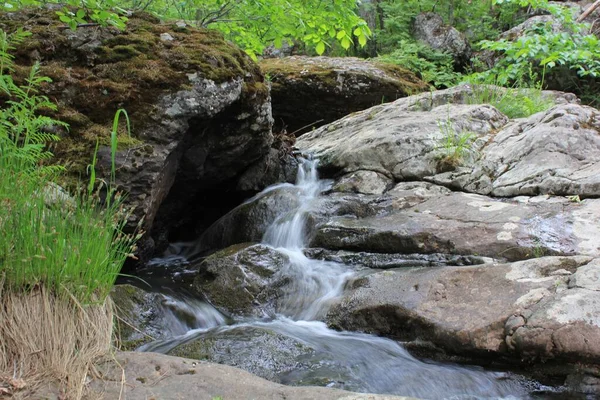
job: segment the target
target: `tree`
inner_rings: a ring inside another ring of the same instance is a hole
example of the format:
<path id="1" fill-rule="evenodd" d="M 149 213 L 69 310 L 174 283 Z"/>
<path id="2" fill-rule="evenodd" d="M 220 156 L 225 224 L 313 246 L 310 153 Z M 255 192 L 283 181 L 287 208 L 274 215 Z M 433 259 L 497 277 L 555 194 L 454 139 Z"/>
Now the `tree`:
<path id="1" fill-rule="evenodd" d="M 358 8 L 357 0 L 127 0 L 121 3 L 114 0 L 68 0 L 64 9 L 58 12 L 60 19 L 73 29 L 89 21 L 104 26 L 110 25 L 121 29 L 125 28 L 126 13 L 132 11 L 148 11 L 165 20 L 182 20 L 200 27 L 217 29 L 223 32 L 227 38 L 235 42 L 253 58 L 262 53 L 266 46 L 271 45 L 280 48 L 286 42 L 290 44 L 300 41 L 320 54 L 324 53 L 327 47 L 336 41 L 345 49 L 349 49 L 356 40 L 361 47 L 365 45 L 371 34 L 366 22 L 357 15 Z M 0 10 L 13 11 L 24 6 L 39 6 L 47 2 L 66 3 L 60 0 L 6 0 L 0 6 Z"/>
<path id="2" fill-rule="evenodd" d="M 321 55 L 334 41 L 338 41 L 343 48 L 348 50 L 355 40 L 363 47 L 372 33 L 366 23 L 357 14 L 357 0 L 182 0 L 148 0 L 142 7 L 167 18 L 194 21 L 198 26 L 218 29 L 244 49 L 253 57 L 262 53 L 265 47 L 272 44 L 279 49 L 287 41 L 290 45 L 295 41 L 301 41 Z"/>

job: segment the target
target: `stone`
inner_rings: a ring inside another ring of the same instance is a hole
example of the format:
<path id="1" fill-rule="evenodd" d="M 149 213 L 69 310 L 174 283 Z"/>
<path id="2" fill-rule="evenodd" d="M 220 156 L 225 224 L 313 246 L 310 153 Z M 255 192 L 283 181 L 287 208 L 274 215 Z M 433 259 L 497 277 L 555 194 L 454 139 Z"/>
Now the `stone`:
<path id="1" fill-rule="evenodd" d="M 346 175 L 339 179 L 332 188 L 333 191 L 346 192 L 351 192 L 367 194 L 380 195 L 384 193 L 392 184 L 392 179 L 378 172 L 361 170 Z"/>
<path id="2" fill-rule="evenodd" d="M 333 203 L 333 205 L 320 207 L 311 236 L 311 247 L 358 252 L 393 253 L 410 254 L 434 254 L 438 253 L 467 256 L 473 255 L 513 261 L 545 255 L 572 255 L 579 254 L 600 256 L 600 248 L 596 239 L 600 234 L 599 228 L 593 223 L 600 214 L 600 200 L 588 199 L 576 204 L 565 198 L 543 196 L 502 199 L 473 194 L 451 191 L 443 187 L 423 182 L 400 182 L 382 196 L 346 195 L 342 199 L 335 193 L 325 195 L 321 204 Z"/>
<path id="3" fill-rule="evenodd" d="M 522 120 L 517 120 L 500 130 L 481 151 L 481 157 L 474 165 L 434 176 L 430 180 L 450 187 L 477 193 L 508 197 L 539 194 L 591 196 L 595 197 L 600 191 L 600 139 L 599 111 L 593 108 L 576 104 L 562 104 Z"/>
<path id="4" fill-rule="evenodd" d="M 236 244 L 250 242 L 260 242 L 269 227 L 280 217 L 293 211 L 299 206 L 298 189 L 289 184 L 260 194 L 248 200 L 232 210 L 204 231 L 195 244 L 196 252 L 221 249 Z"/>
<path id="5" fill-rule="evenodd" d="M 111 359 L 97 365 L 101 379 L 94 379 L 88 387 L 95 392 L 101 393 L 106 398 L 118 398 L 125 395 L 128 400 L 145 400 L 149 398 L 166 399 L 176 397 L 182 399 L 212 399 L 216 398 L 248 400 L 255 399 L 292 400 L 311 400 L 315 399 L 332 400 L 411 400 L 407 397 L 385 395 L 361 394 L 330 388 L 308 387 L 291 387 L 267 381 L 235 367 L 216 364 L 154 353 L 122 352 L 115 355 L 116 361 Z"/>
<path id="6" fill-rule="evenodd" d="M 288 257 L 267 246 L 261 245 L 236 245 L 217 252 L 197 264 L 192 264 L 189 268 L 196 268 L 198 272 L 193 284 L 195 290 L 203 295 L 214 306 L 221 312 L 232 315 L 241 316 L 265 317 L 273 314 L 280 289 L 286 284 L 286 279 L 277 274 L 289 261 Z"/>
<path id="7" fill-rule="evenodd" d="M 565 288 L 569 278 L 551 275 L 554 270 L 565 269 L 576 275 L 597 267 L 599 259 L 577 256 L 573 257 L 545 257 L 512 263 L 459 267 L 412 268 L 370 274 L 354 286 L 328 315 L 330 326 L 342 329 L 359 330 L 397 337 L 403 340 L 429 341 L 447 351 L 457 354 L 474 356 L 484 354 L 489 358 L 510 360 L 517 363 L 524 361 L 564 363 L 563 376 L 576 370 L 575 364 L 582 362 L 595 363 L 598 359 L 600 348 L 600 295 L 597 291 L 577 287 Z"/>
<path id="8" fill-rule="evenodd" d="M 394 65 L 369 61 L 348 57 L 341 58 L 292 56 L 288 57 L 261 60 L 260 65 L 271 84 L 273 115 L 277 130 L 284 128 L 289 132 L 299 136 L 317 127 L 334 121 L 356 111 L 363 110 L 372 106 L 427 90 L 427 85 L 416 77 L 413 73 Z"/>
<path id="9" fill-rule="evenodd" d="M 168 236 L 170 228 L 182 215 L 181 207 L 172 206 L 176 201 L 188 205 L 195 202 L 199 193 L 228 183 L 268 153 L 273 139 L 269 89 L 259 68 L 243 51 L 227 41 L 216 31 L 162 24 L 158 19 L 146 13 L 137 13 L 131 16 L 123 33 L 113 28 L 63 30 L 64 24 L 53 10 L 42 9 L 3 13 L 0 17 L 0 28 L 9 33 L 24 26 L 31 34 L 16 51 L 18 66 L 29 66 L 40 60 L 40 75 L 53 79 L 40 92 L 52 99 L 59 107 L 51 116 L 69 124 L 69 132 L 61 132 L 62 139 L 53 150 L 59 163 L 68 163 L 70 174 L 66 179 L 71 187 L 85 174 L 98 140 L 100 144 L 96 173 L 99 178 L 109 180 L 112 158 L 108 147 L 115 111 L 125 109 L 131 122 L 131 137 L 121 128 L 119 135 L 119 150 L 115 156 L 116 185 L 128 194 L 126 202 L 135 209 L 127 228 L 133 231 L 143 216 L 143 230 L 153 235 L 140 243 L 140 247 L 152 252 L 151 243 L 163 233 Z M 14 76 L 18 81 L 25 76 Z"/>
<path id="10" fill-rule="evenodd" d="M 451 53 L 453 56 L 457 67 L 462 69 L 468 65 L 472 54 L 470 45 L 465 35 L 460 32 L 455 28 L 444 24 L 442 17 L 436 13 L 430 12 L 418 14 L 413 22 L 413 33 L 415 38 L 425 43 L 435 50 Z"/>

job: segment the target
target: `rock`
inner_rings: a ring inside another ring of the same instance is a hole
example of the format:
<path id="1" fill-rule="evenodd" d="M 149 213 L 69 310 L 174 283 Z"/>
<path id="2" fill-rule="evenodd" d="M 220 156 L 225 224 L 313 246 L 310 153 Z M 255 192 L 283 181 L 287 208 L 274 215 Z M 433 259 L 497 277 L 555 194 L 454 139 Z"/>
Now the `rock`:
<path id="1" fill-rule="evenodd" d="M 267 155 L 262 158 L 243 172 L 238 181 L 236 189 L 241 192 L 257 193 L 269 186 L 280 182 L 294 183 L 296 179 L 296 175 L 298 167 L 298 160 L 292 155 L 286 152 L 272 148 Z"/>
<path id="2" fill-rule="evenodd" d="M 372 171 L 363 171 L 361 170 L 344 176 L 336 182 L 336 183 L 332 188 L 333 191 L 346 192 L 352 192 L 365 194 L 382 195 L 392 184 L 392 179 L 380 173 Z"/>
<path id="3" fill-rule="evenodd" d="M 275 274 L 289 262 L 288 258 L 284 255 L 267 246 L 261 245 L 238 245 L 227 248 L 208 257 L 199 264 L 190 266 L 198 269 L 199 274 L 194 280 L 194 288 L 205 296 L 216 308 L 225 313 L 235 315 L 264 317 L 274 312 L 275 302 L 278 296 L 278 289 L 286 283 L 285 279 Z"/>
<path id="4" fill-rule="evenodd" d="M 526 32 L 539 25 L 550 26 L 552 33 L 557 33 L 564 29 L 563 28 L 562 24 L 558 21 L 551 15 L 537 15 L 527 19 L 527 20 L 522 23 L 513 27 L 509 30 L 502 33 L 498 38 L 513 41 L 514 41 L 523 36 Z"/>
<path id="5" fill-rule="evenodd" d="M 116 361 L 108 360 L 97 366 L 102 378 L 93 380 L 89 386 L 93 391 L 102 393 L 105 398 L 118 398 L 125 395 L 128 400 L 144 400 L 149 398 L 168 399 L 176 397 L 180 399 L 212 399 L 220 397 L 224 399 L 236 399 L 311 400 L 315 399 L 330 400 L 411 400 L 406 397 L 384 395 L 358 394 L 337 389 L 310 387 L 290 387 L 267 381 L 237 368 L 216 364 L 153 353 L 136 353 L 124 352 L 116 354 Z"/>
<path id="6" fill-rule="evenodd" d="M 98 139 L 101 145 L 98 155 L 97 173 L 102 177 L 109 177 L 111 157 L 108 147 L 115 111 L 125 108 L 131 121 L 131 138 L 121 129 L 119 149 L 116 159 L 117 185 L 128 193 L 127 202 L 136 209 L 130 224 L 132 229 L 144 215 L 144 230 L 150 233 L 157 219 L 159 226 L 154 230 L 168 231 L 182 213 L 181 208 L 165 206 L 167 196 L 187 205 L 201 192 L 230 181 L 268 153 L 272 142 L 269 88 L 258 66 L 240 49 L 229 43 L 216 31 L 162 24 L 155 17 L 142 13 L 132 15 L 124 32 L 112 28 L 67 30 L 54 11 L 37 9 L 1 14 L 0 28 L 9 33 L 22 27 L 32 33 L 15 52 L 19 67 L 41 62 L 40 74 L 51 78 L 52 82 L 43 86 L 42 92 L 58 104 L 58 111 L 51 116 L 70 124 L 70 132 L 64 132 L 54 151 L 60 162 L 68 162 L 75 181 L 85 175 Z"/>
<path id="7" fill-rule="evenodd" d="M 463 34 L 453 27 L 445 25 L 441 16 L 432 12 L 418 14 L 413 25 L 413 34 L 416 39 L 424 42 L 435 50 L 449 53 L 453 55 L 457 68 L 462 69 L 468 65 L 472 54 L 470 45 L 464 34 Z"/>
<path id="8" fill-rule="evenodd" d="M 322 215 L 316 227 L 310 246 L 330 249 L 382 253 L 425 254 L 438 253 L 481 256 L 511 260 L 517 260 L 545 255 L 564 255 L 585 254 L 600 257 L 600 248 L 596 242 L 600 232 L 592 222 L 600 213 L 600 200 L 589 199 L 581 203 L 573 203 L 567 199 L 543 196 L 505 200 L 478 195 L 450 191 L 444 187 L 418 182 L 400 183 L 381 197 L 355 197 L 355 201 L 369 209 L 367 213 L 357 207 L 361 214 L 354 214 L 351 208 L 345 208 L 346 215 L 334 216 L 326 210 L 329 219 Z M 341 201 L 334 197 L 332 201 Z"/>
<path id="9" fill-rule="evenodd" d="M 319 375 L 325 380 L 324 368 L 319 368 L 320 364 L 325 365 L 328 360 L 326 354 L 318 354 L 313 348 L 299 340 L 289 337 L 266 328 L 248 327 L 242 327 L 211 332 L 179 346 L 170 351 L 170 355 L 218 363 L 237 367 L 272 382 L 285 383 L 287 375 L 294 374 L 296 380 L 304 380 L 299 376 L 309 377 L 311 370 L 319 369 Z M 350 376 L 341 376 L 339 369 L 331 372 L 332 380 L 319 382 L 324 386 L 336 385 L 337 382 L 350 380 Z"/>
<path id="10" fill-rule="evenodd" d="M 262 60 L 260 65 L 265 74 L 270 79 L 274 119 L 277 126 L 283 127 L 289 132 L 294 132 L 298 136 L 319 126 L 336 120 L 356 111 L 363 110 L 369 107 L 422 91 L 427 90 L 426 84 L 419 80 L 413 73 L 393 65 L 346 57 L 342 58 L 294 56 L 290 57 Z"/>
<path id="11" fill-rule="evenodd" d="M 215 312 L 211 312 L 210 307 L 196 299 L 187 298 L 183 301 L 171 296 L 147 291 L 131 285 L 116 285 L 112 290 L 110 295 L 115 305 L 116 321 L 116 334 L 121 350 L 133 350 L 153 340 L 169 338 L 187 333 L 190 329 L 204 328 L 214 326 L 222 322 L 222 317 Z M 201 308 L 203 312 L 199 312 Z"/>
<path id="12" fill-rule="evenodd" d="M 481 157 L 474 165 L 432 177 L 431 181 L 463 190 L 496 196 L 511 196 L 544 194 L 561 195 L 597 196 L 600 191 L 600 133 L 599 111 L 590 107 L 573 104 L 562 104 L 522 120 L 515 121 L 498 132 L 481 152 Z"/>
<path id="13" fill-rule="evenodd" d="M 405 254 L 383 253 L 353 252 L 341 250 L 339 251 L 334 251 L 318 248 L 310 248 L 304 250 L 305 255 L 310 258 L 341 263 L 347 265 L 356 265 L 368 268 L 377 269 L 386 269 L 410 267 L 428 267 L 450 265 L 474 265 L 492 261 L 491 259 L 477 256 L 460 256 L 445 254 Z"/>
<path id="14" fill-rule="evenodd" d="M 478 153 L 491 138 L 492 133 L 506 124 L 509 120 L 496 109 L 488 105 L 445 104 L 435 106 L 434 101 L 438 102 L 439 95 L 429 105 L 420 103 L 427 101 L 427 96 L 416 96 L 356 113 L 298 138 L 297 145 L 302 151 L 309 153 L 320 159 L 321 167 L 325 174 L 330 175 L 335 172 L 350 173 L 360 170 L 368 170 L 376 172 L 398 181 L 407 180 L 417 180 L 438 173 L 439 162 L 444 156 L 443 144 L 449 136 L 459 135 L 468 132 L 476 137 L 475 143 L 465 152 L 463 162 L 468 164 L 474 161 Z"/>
<path id="15" fill-rule="evenodd" d="M 523 360 L 564 363 L 563 377 L 580 362 L 597 362 L 600 350 L 600 291 L 568 286 L 569 276 L 553 276 L 552 271 L 563 269 L 574 275 L 587 275 L 595 287 L 597 283 L 589 272 L 598 268 L 600 260 L 582 256 L 572 257 L 546 257 L 512 263 L 462 267 L 416 268 L 382 272 L 369 275 L 353 288 L 329 314 L 330 325 L 342 329 L 359 330 L 397 337 L 403 340 L 426 340 L 452 353 L 519 362 Z"/>
<path id="16" fill-rule="evenodd" d="M 250 242 L 260 242 L 268 228 L 277 218 L 294 210 L 299 206 L 298 189 L 290 185 L 277 188 L 258 195 L 232 210 L 212 225 L 200 236 L 195 245 L 195 252 L 221 249 L 236 244 Z"/>

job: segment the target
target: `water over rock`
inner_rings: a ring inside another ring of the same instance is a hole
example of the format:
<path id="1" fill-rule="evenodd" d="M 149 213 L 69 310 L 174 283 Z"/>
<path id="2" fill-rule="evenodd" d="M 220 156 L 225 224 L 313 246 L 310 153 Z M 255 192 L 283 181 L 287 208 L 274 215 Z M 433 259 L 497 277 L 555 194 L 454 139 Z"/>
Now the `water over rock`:
<path id="1" fill-rule="evenodd" d="M 194 282 L 194 289 L 201 293 L 219 310 L 228 314 L 248 316 L 263 317 L 273 312 L 274 302 L 279 294 L 277 288 L 285 284 L 286 280 L 276 274 L 290 261 L 287 257 L 267 246 L 261 245 L 242 245 L 233 246 L 220 251 L 208 257 L 191 268 L 198 268 L 198 274 Z"/>
<path id="2" fill-rule="evenodd" d="M 260 66 L 271 82 L 271 88 L 273 111 L 276 127 L 286 127 L 288 132 L 295 132 L 300 135 L 316 127 L 332 122 L 353 112 L 365 109 L 383 102 L 393 101 L 402 97 L 427 90 L 427 85 L 421 81 L 411 72 L 394 65 L 369 61 L 350 57 L 313 57 L 293 56 L 261 61 Z"/>
<path id="3" fill-rule="evenodd" d="M 229 366 L 153 353 L 126 352 L 116 354 L 116 361 L 109 360 L 97 366 L 102 378 L 91 381 L 90 387 L 93 391 L 101 393 L 106 398 L 116 399 L 123 395 L 130 400 L 145 400 L 150 398 L 169 399 L 175 395 L 183 399 L 212 399 L 216 398 L 248 400 L 255 399 L 292 400 L 410 400 L 408 397 L 354 393 L 333 388 L 299 387 L 286 386 L 264 380 L 240 369 Z"/>
<path id="4" fill-rule="evenodd" d="M 578 256 L 574 257 L 546 257 L 505 264 L 487 264 L 479 266 L 401 269 L 372 274 L 356 282 L 350 292 L 329 313 L 329 323 L 338 328 L 364 331 L 391 336 L 410 341 L 418 340 L 432 343 L 450 353 L 497 360 L 509 360 L 513 362 L 543 362 L 548 370 L 559 366 L 563 375 L 583 373 L 577 363 L 590 363 L 594 366 L 600 358 L 600 305 L 598 259 Z M 600 370 L 591 368 L 592 375 L 598 375 Z"/>

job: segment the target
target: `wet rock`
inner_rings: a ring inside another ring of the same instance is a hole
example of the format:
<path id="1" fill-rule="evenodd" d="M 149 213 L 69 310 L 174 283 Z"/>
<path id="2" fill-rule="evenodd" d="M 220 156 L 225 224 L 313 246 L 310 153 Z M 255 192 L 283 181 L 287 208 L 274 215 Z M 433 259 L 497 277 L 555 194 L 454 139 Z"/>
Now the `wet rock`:
<path id="1" fill-rule="evenodd" d="M 568 288 L 569 277 L 552 275 L 554 271 L 564 269 L 573 274 L 580 274 L 598 266 L 598 259 L 580 257 L 547 257 L 512 263 L 462 267 L 419 268 L 380 272 L 366 277 L 348 293 L 342 301 L 329 312 L 329 321 L 332 326 L 343 329 L 359 330 L 398 337 L 404 340 L 420 340 L 429 341 L 453 353 L 520 362 L 525 359 L 534 362 L 556 360 L 570 365 L 561 371 L 564 377 L 578 362 L 594 362 L 598 360 L 600 325 L 600 295 L 598 291 L 579 288 Z"/>
<path id="2" fill-rule="evenodd" d="M 116 360 L 107 360 L 97 366 L 102 378 L 93 380 L 89 386 L 93 391 L 101 393 L 106 398 L 118 398 L 124 394 L 129 400 L 145 400 L 149 398 L 169 399 L 175 394 L 182 399 L 211 399 L 215 398 L 248 400 L 255 399 L 292 400 L 311 400 L 315 399 L 332 400 L 411 400 L 406 397 L 366 394 L 358 394 L 331 388 L 301 387 L 290 387 L 267 381 L 237 368 L 194 360 L 153 353 L 125 352 L 116 354 Z"/>
<path id="3" fill-rule="evenodd" d="M 250 242 L 260 242 L 268 228 L 277 218 L 294 210 L 300 205 L 297 194 L 298 189 L 288 185 L 260 194 L 232 210 L 208 228 L 198 240 L 195 246 L 197 252 L 221 249 L 236 244 Z"/>
<path id="4" fill-rule="evenodd" d="M 309 375 L 310 370 L 318 368 L 320 363 L 325 363 L 327 356 L 323 355 L 317 355 L 314 349 L 300 341 L 271 330 L 267 328 L 244 327 L 219 330 L 202 335 L 194 340 L 179 346 L 170 351 L 170 355 L 218 363 L 237 367 L 272 382 L 285 383 L 285 377 L 290 374 L 299 375 Z M 336 381 L 346 381 L 343 376 L 336 376 L 337 380 L 329 382 L 319 382 L 324 386 L 330 383 L 335 385 Z"/>
<path id="5" fill-rule="evenodd" d="M 194 289 L 201 293 L 219 310 L 228 314 L 247 316 L 264 317 L 274 312 L 275 302 L 278 296 L 278 288 L 286 284 L 286 280 L 275 274 L 290 260 L 286 256 L 267 246 L 261 245 L 237 245 L 225 249 L 210 256 L 198 264 L 191 266 L 198 269 L 198 275 L 194 280 Z"/>
<path id="6" fill-rule="evenodd" d="M 232 180 L 248 167 L 267 154 L 273 139 L 269 89 L 259 68 L 243 51 L 227 41 L 216 31 L 191 28 L 178 29 L 171 24 L 163 24 L 150 14 L 140 13 L 132 15 L 123 33 L 113 28 L 66 30 L 54 10 L 37 9 L 0 14 L 0 28 L 9 33 L 21 27 L 32 33 L 16 51 L 16 62 L 20 68 L 41 61 L 40 74 L 53 80 L 42 87 L 42 93 L 58 104 L 58 110 L 52 116 L 70 124 L 70 131 L 62 133 L 62 138 L 53 151 L 61 163 L 69 163 L 74 182 L 84 176 L 98 139 L 101 147 L 98 153 L 97 175 L 108 180 L 112 161 L 108 147 L 115 111 L 125 108 L 131 121 L 131 137 L 122 130 L 119 136 L 119 150 L 116 157 L 117 185 L 128 193 L 127 203 L 136 208 L 129 227 L 134 227 L 144 215 L 143 230 L 150 232 L 158 219 L 159 231 L 168 231 L 182 213 L 181 208 L 165 206 L 165 198 L 171 195 L 167 202 L 189 205 L 200 192 Z M 18 82 L 26 76 L 14 75 Z"/>
<path id="7" fill-rule="evenodd" d="M 314 128 L 341 118 L 353 112 L 415 93 L 427 90 L 427 86 L 412 73 L 397 66 L 367 61 L 356 58 L 306 57 L 294 56 L 290 57 L 263 60 L 260 64 L 262 69 L 271 81 L 271 91 L 274 119 L 277 126 L 286 128 L 288 132 L 294 132 L 298 136 Z"/>
<path id="8" fill-rule="evenodd" d="M 238 191 L 246 193 L 256 193 L 261 191 L 271 185 L 284 182 L 291 183 L 295 183 L 298 166 L 298 160 L 288 152 L 275 149 L 271 149 L 268 154 L 244 171 L 238 180 L 236 188 Z"/>
<path id="9" fill-rule="evenodd" d="M 474 265 L 492 261 L 491 259 L 477 256 L 461 256 L 445 254 L 402 254 L 355 252 L 346 251 L 342 250 L 338 251 L 316 248 L 309 248 L 304 251 L 305 255 L 310 258 L 340 263 L 348 265 L 355 265 L 375 269 L 386 269 L 412 267 L 427 267 L 451 265 Z"/>
<path id="10" fill-rule="evenodd" d="M 449 53 L 453 55 L 455 61 L 455 65 L 459 68 L 463 68 L 469 64 L 472 52 L 470 45 L 464 34 L 463 34 L 453 27 L 445 25 L 441 16 L 432 12 L 418 14 L 413 25 L 413 34 L 416 39 L 424 42 L 432 48 L 436 50 Z"/>
<path id="11" fill-rule="evenodd" d="M 116 285 L 112 290 L 110 295 L 115 305 L 116 321 L 116 334 L 120 349 L 125 350 L 132 350 L 154 340 L 170 338 L 179 335 L 183 335 L 192 329 L 212 327 L 223 321 L 222 317 L 212 310 L 206 303 L 194 298 L 180 298 L 149 291 L 127 284 L 125 285 Z"/>
<path id="12" fill-rule="evenodd" d="M 475 255 L 499 259 L 516 260 L 556 254 L 572 255 L 577 254 L 600 255 L 600 249 L 595 238 L 600 235 L 598 228 L 593 222 L 600 213 L 600 200 L 588 199 L 578 204 L 565 198 L 544 196 L 501 199 L 478 195 L 451 191 L 443 187 L 423 182 L 402 182 L 380 197 L 355 195 L 352 202 L 335 197 L 326 196 L 324 202 L 335 202 L 338 207 L 330 206 L 322 210 L 328 217 L 321 215 L 314 229 L 311 246 L 335 250 L 345 250 L 357 252 L 396 253 L 410 254 L 415 253 L 428 254 L 439 253 L 461 255 Z"/>

